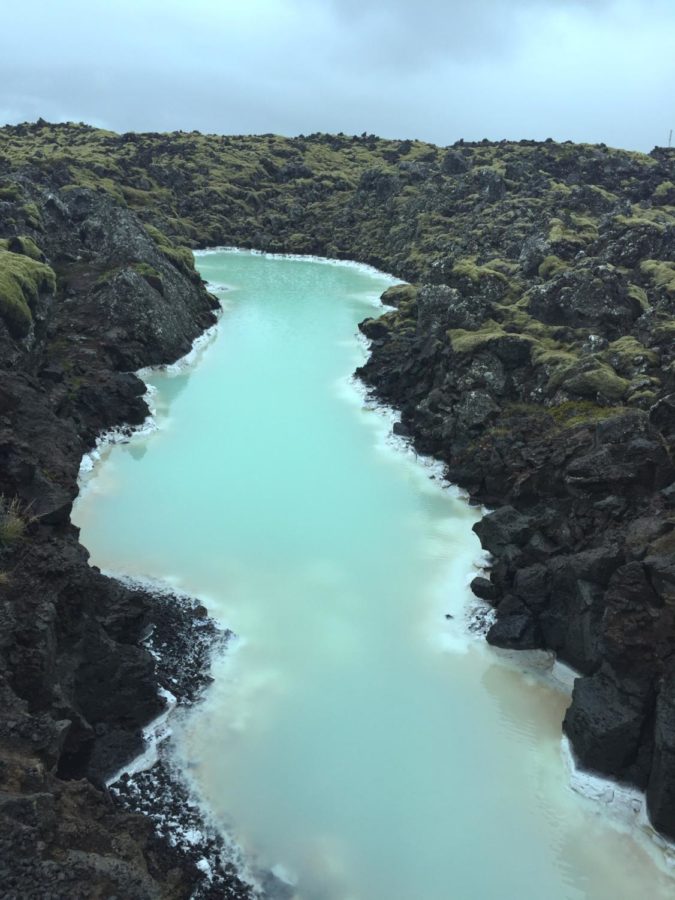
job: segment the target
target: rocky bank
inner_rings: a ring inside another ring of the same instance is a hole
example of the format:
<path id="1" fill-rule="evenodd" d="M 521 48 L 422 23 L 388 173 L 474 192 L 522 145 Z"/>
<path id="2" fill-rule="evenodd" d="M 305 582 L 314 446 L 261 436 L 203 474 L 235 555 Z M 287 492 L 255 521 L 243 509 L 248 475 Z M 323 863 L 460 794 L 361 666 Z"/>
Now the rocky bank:
<path id="1" fill-rule="evenodd" d="M 140 729 L 163 710 L 165 702 L 157 692 L 167 660 L 159 668 L 143 641 L 152 627 L 159 630 L 169 614 L 151 591 L 123 586 L 92 567 L 69 518 L 81 457 L 101 430 L 127 423 L 140 424 L 147 415 L 142 381 L 126 371 L 147 363 L 171 362 L 188 351 L 194 338 L 215 321 L 216 304 L 189 263 L 180 266 L 163 255 L 134 216 L 105 197 L 85 188 L 59 195 L 48 182 L 20 178 L 21 190 L 39 224 L 40 250 L 28 236 L 17 237 L 12 231 L 29 228 L 14 204 L 2 203 L 6 249 L 0 250 L 0 275 L 4 304 L 24 302 L 30 313 L 23 321 L 8 317 L 0 328 L 0 599 L 0 880 L 6 898 L 188 897 L 204 877 L 193 860 L 160 838 L 148 817 L 126 812 L 104 789 L 105 780 L 143 749 Z M 172 635 L 191 635 L 201 620 L 190 607 L 173 604 Z M 189 699 L 202 682 L 209 660 L 182 658 L 181 667 L 192 683 L 178 694 Z"/>
<path id="2" fill-rule="evenodd" d="M 69 518 L 80 458 L 103 429 L 144 420 L 143 384 L 130 372 L 141 366 L 175 360 L 214 319 L 215 300 L 204 290 L 186 246 L 226 244 L 357 259 L 394 272 L 409 283 L 386 292 L 392 311 L 360 326 L 372 343 L 372 357 L 359 373 L 381 399 L 402 409 L 401 431 L 448 466 L 448 476 L 493 510 L 476 528 L 494 562 L 489 579 L 476 579 L 473 590 L 498 610 L 488 641 L 505 648 L 548 648 L 580 671 L 564 726 L 581 765 L 645 788 L 653 824 L 675 838 L 675 348 L 675 152 L 662 149 L 645 156 L 598 146 L 531 142 L 457 144 L 445 149 L 415 141 L 383 141 L 372 136 L 224 137 L 195 134 L 118 135 L 81 126 L 39 123 L 0 129 L 0 593 L 1 597 L 0 830 L 9 896 L 72 896 L 85 883 L 88 896 L 188 897 L 194 890 L 194 870 L 169 855 L 146 817 L 126 815 L 95 786 L 139 748 L 139 728 L 160 711 L 155 662 L 141 641 L 153 616 L 153 597 L 106 578 L 90 566 Z"/>

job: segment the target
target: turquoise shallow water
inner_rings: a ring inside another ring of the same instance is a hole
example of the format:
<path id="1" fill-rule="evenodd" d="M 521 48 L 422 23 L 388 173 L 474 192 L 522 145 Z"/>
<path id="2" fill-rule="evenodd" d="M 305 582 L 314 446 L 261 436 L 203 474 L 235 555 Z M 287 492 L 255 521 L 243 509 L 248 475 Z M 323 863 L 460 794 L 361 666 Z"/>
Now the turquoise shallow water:
<path id="1" fill-rule="evenodd" d="M 364 357 L 355 329 L 389 281 L 385 276 L 353 266 L 221 252 L 198 257 L 203 277 L 230 288 L 218 332 L 191 369 L 177 373 L 152 373 L 160 430 L 107 450 L 76 506 L 75 519 L 96 564 L 113 571 L 164 579 L 206 598 L 211 612 L 241 636 L 234 650 L 214 664 L 215 681 L 204 702 L 176 729 L 176 749 L 212 812 L 251 854 L 295 882 L 303 900 L 625 900 L 673 897 L 675 887 L 635 841 L 606 824 L 595 808 L 570 791 L 560 749 L 560 728 L 566 697 L 499 661 L 482 642 L 466 637 L 462 611 L 469 599 L 466 584 L 480 548 L 470 529 L 478 514 L 387 441 L 388 423 L 366 406 L 347 376 Z"/>

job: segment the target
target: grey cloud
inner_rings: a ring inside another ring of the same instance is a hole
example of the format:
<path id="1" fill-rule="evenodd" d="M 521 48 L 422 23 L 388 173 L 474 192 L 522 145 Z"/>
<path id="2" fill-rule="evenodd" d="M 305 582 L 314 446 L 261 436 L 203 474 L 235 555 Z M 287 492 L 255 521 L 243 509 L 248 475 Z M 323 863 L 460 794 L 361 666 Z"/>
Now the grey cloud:
<path id="1" fill-rule="evenodd" d="M 457 60 L 465 60 L 497 55 L 509 55 L 516 52 L 523 37 L 523 12 L 564 9 L 595 14 L 605 11 L 613 5 L 614 0 L 473 0 L 469 2 L 448 3 L 443 0 L 393 0 L 385 3 L 378 0 L 330 0 L 329 5 L 343 27 L 363 30 L 371 41 L 382 40 L 392 51 L 390 59 L 403 67 L 417 66 L 430 56 L 445 55 Z"/>
<path id="2" fill-rule="evenodd" d="M 472 3 L 392 0 L 386 4 L 367 0 L 248 0 L 247 4 L 215 0 L 158 0 L 102 2 L 63 0 L 59 3 L 31 2 L 6 9 L 0 41 L 0 113 L 7 122 L 44 118 L 82 120 L 119 130 L 202 130 L 228 133 L 275 132 L 290 134 L 317 131 L 372 132 L 391 137 L 419 137 L 446 144 L 457 139 L 543 137 L 595 141 L 643 150 L 665 140 L 675 121 L 672 87 L 675 77 L 675 10 L 670 0 L 479 0 Z M 30 34 L 30 41 L 16 41 L 16 34 Z"/>

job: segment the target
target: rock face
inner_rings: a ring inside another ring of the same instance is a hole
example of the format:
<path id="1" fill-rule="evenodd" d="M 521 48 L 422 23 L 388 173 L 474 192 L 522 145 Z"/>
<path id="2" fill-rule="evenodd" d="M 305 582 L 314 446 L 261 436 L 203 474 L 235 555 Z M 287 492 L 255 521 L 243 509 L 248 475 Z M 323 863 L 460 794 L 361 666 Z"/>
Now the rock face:
<path id="1" fill-rule="evenodd" d="M 675 568 L 675 212 L 675 152 L 660 148 L 647 156 L 598 147 L 533 142 L 459 143 L 443 150 L 420 142 L 321 134 L 296 138 L 113 134 L 71 124 L 40 123 L 0 129 L 0 693 L 0 832 L 3 887 L 9 895 L 186 897 L 194 890 L 194 870 L 158 844 L 146 819 L 121 813 L 94 786 L 138 749 L 138 728 L 159 710 L 152 659 L 138 642 L 153 612 L 151 599 L 106 578 L 90 566 L 69 519 L 80 458 L 102 428 L 143 421 L 147 410 L 134 368 L 174 360 L 213 319 L 215 302 L 203 288 L 185 246 L 222 244 L 361 260 L 413 283 L 387 292 L 391 312 L 362 324 L 373 353 L 359 374 L 380 398 L 403 411 L 397 432 L 446 463 L 448 477 L 494 510 L 476 529 L 494 559 L 489 579 L 475 579 L 474 591 L 497 609 L 487 640 L 501 648 L 549 648 L 581 672 L 564 725 L 581 765 L 644 787 L 654 827 L 675 838 Z"/>
<path id="2" fill-rule="evenodd" d="M 474 592 L 496 606 L 497 617 L 486 638 L 492 645 L 511 649 L 547 648 L 581 672 L 563 726 L 581 765 L 646 789 L 650 818 L 657 829 L 675 837 L 675 775 L 672 655 L 675 642 L 675 514 L 673 347 L 669 335 L 674 285 L 662 288 L 675 268 L 675 238 L 670 219 L 634 222 L 621 215 L 601 219 L 585 252 L 570 260 L 571 248 L 580 237 L 556 222 L 546 243 L 536 231 L 511 253 L 520 273 L 498 261 L 454 263 L 441 284 L 419 288 L 416 303 L 405 302 L 363 331 L 373 339 L 371 358 L 359 373 L 380 398 L 403 409 L 402 427 L 420 450 L 446 461 L 448 478 L 469 490 L 474 500 L 497 508 L 474 527 L 483 546 L 494 557 L 490 579 L 475 579 Z M 566 250 L 567 262 L 551 258 L 551 238 Z M 644 282 L 645 273 L 658 270 L 666 281 Z M 499 273 L 509 272 L 507 286 L 500 282 Z"/>
<path id="3" fill-rule="evenodd" d="M 57 275 L 56 290 L 33 298 L 29 333 L 20 341 L 0 322 L 0 573 L 0 860 L 4 897 L 188 896 L 191 890 L 190 871 L 176 871 L 177 861 L 155 835 L 146 818 L 117 810 L 97 788 L 143 748 L 139 730 L 165 707 L 158 694 L 154 659 L 138 641 L 154 614 L 152 598 L 101 575 L 89 562 L 69 518 L 81 456 L 102 428 L 143 421 L 147 413 L 141 381 L 122 370 L 146 363 L 170 362 L 189 349 L 191 341 L 214 320 L 214 303 L 192 269 L 178 267 L 165 256 L 134 215 L 89 189 L 61 192 L 49 183 L 22 182 L 23 197 L 29 194 L 42 229 L 35 237 Z"/>

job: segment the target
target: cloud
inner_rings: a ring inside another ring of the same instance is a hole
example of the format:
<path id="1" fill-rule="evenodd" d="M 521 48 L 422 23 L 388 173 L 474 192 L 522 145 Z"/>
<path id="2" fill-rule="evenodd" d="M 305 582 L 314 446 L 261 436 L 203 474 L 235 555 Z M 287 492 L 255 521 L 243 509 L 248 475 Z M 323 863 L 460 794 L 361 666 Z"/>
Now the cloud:
<path id="1" fill-rule="evenodd" d="M 665 139 L 675 120 L 672 86 L 674 77 L 675 7 L 667 0 L 474 0 L 470 3 L 445 0 L 324 0 L 192 0 L 115 0 L 62 0 L 58 3 L 28 2 L 6 8 L 0 40 L 0 110 L 6 121 L 78 119 L 120 130 L 202 130 L 228 133 L 275 132 L 290 134 L 321 130 L 419 137 L 446 144 L 460 138 L 544 137 L 596 141 L 644 150 Z M 29 40 L 16 41 L 16 34 L 31 35 Z"/>

